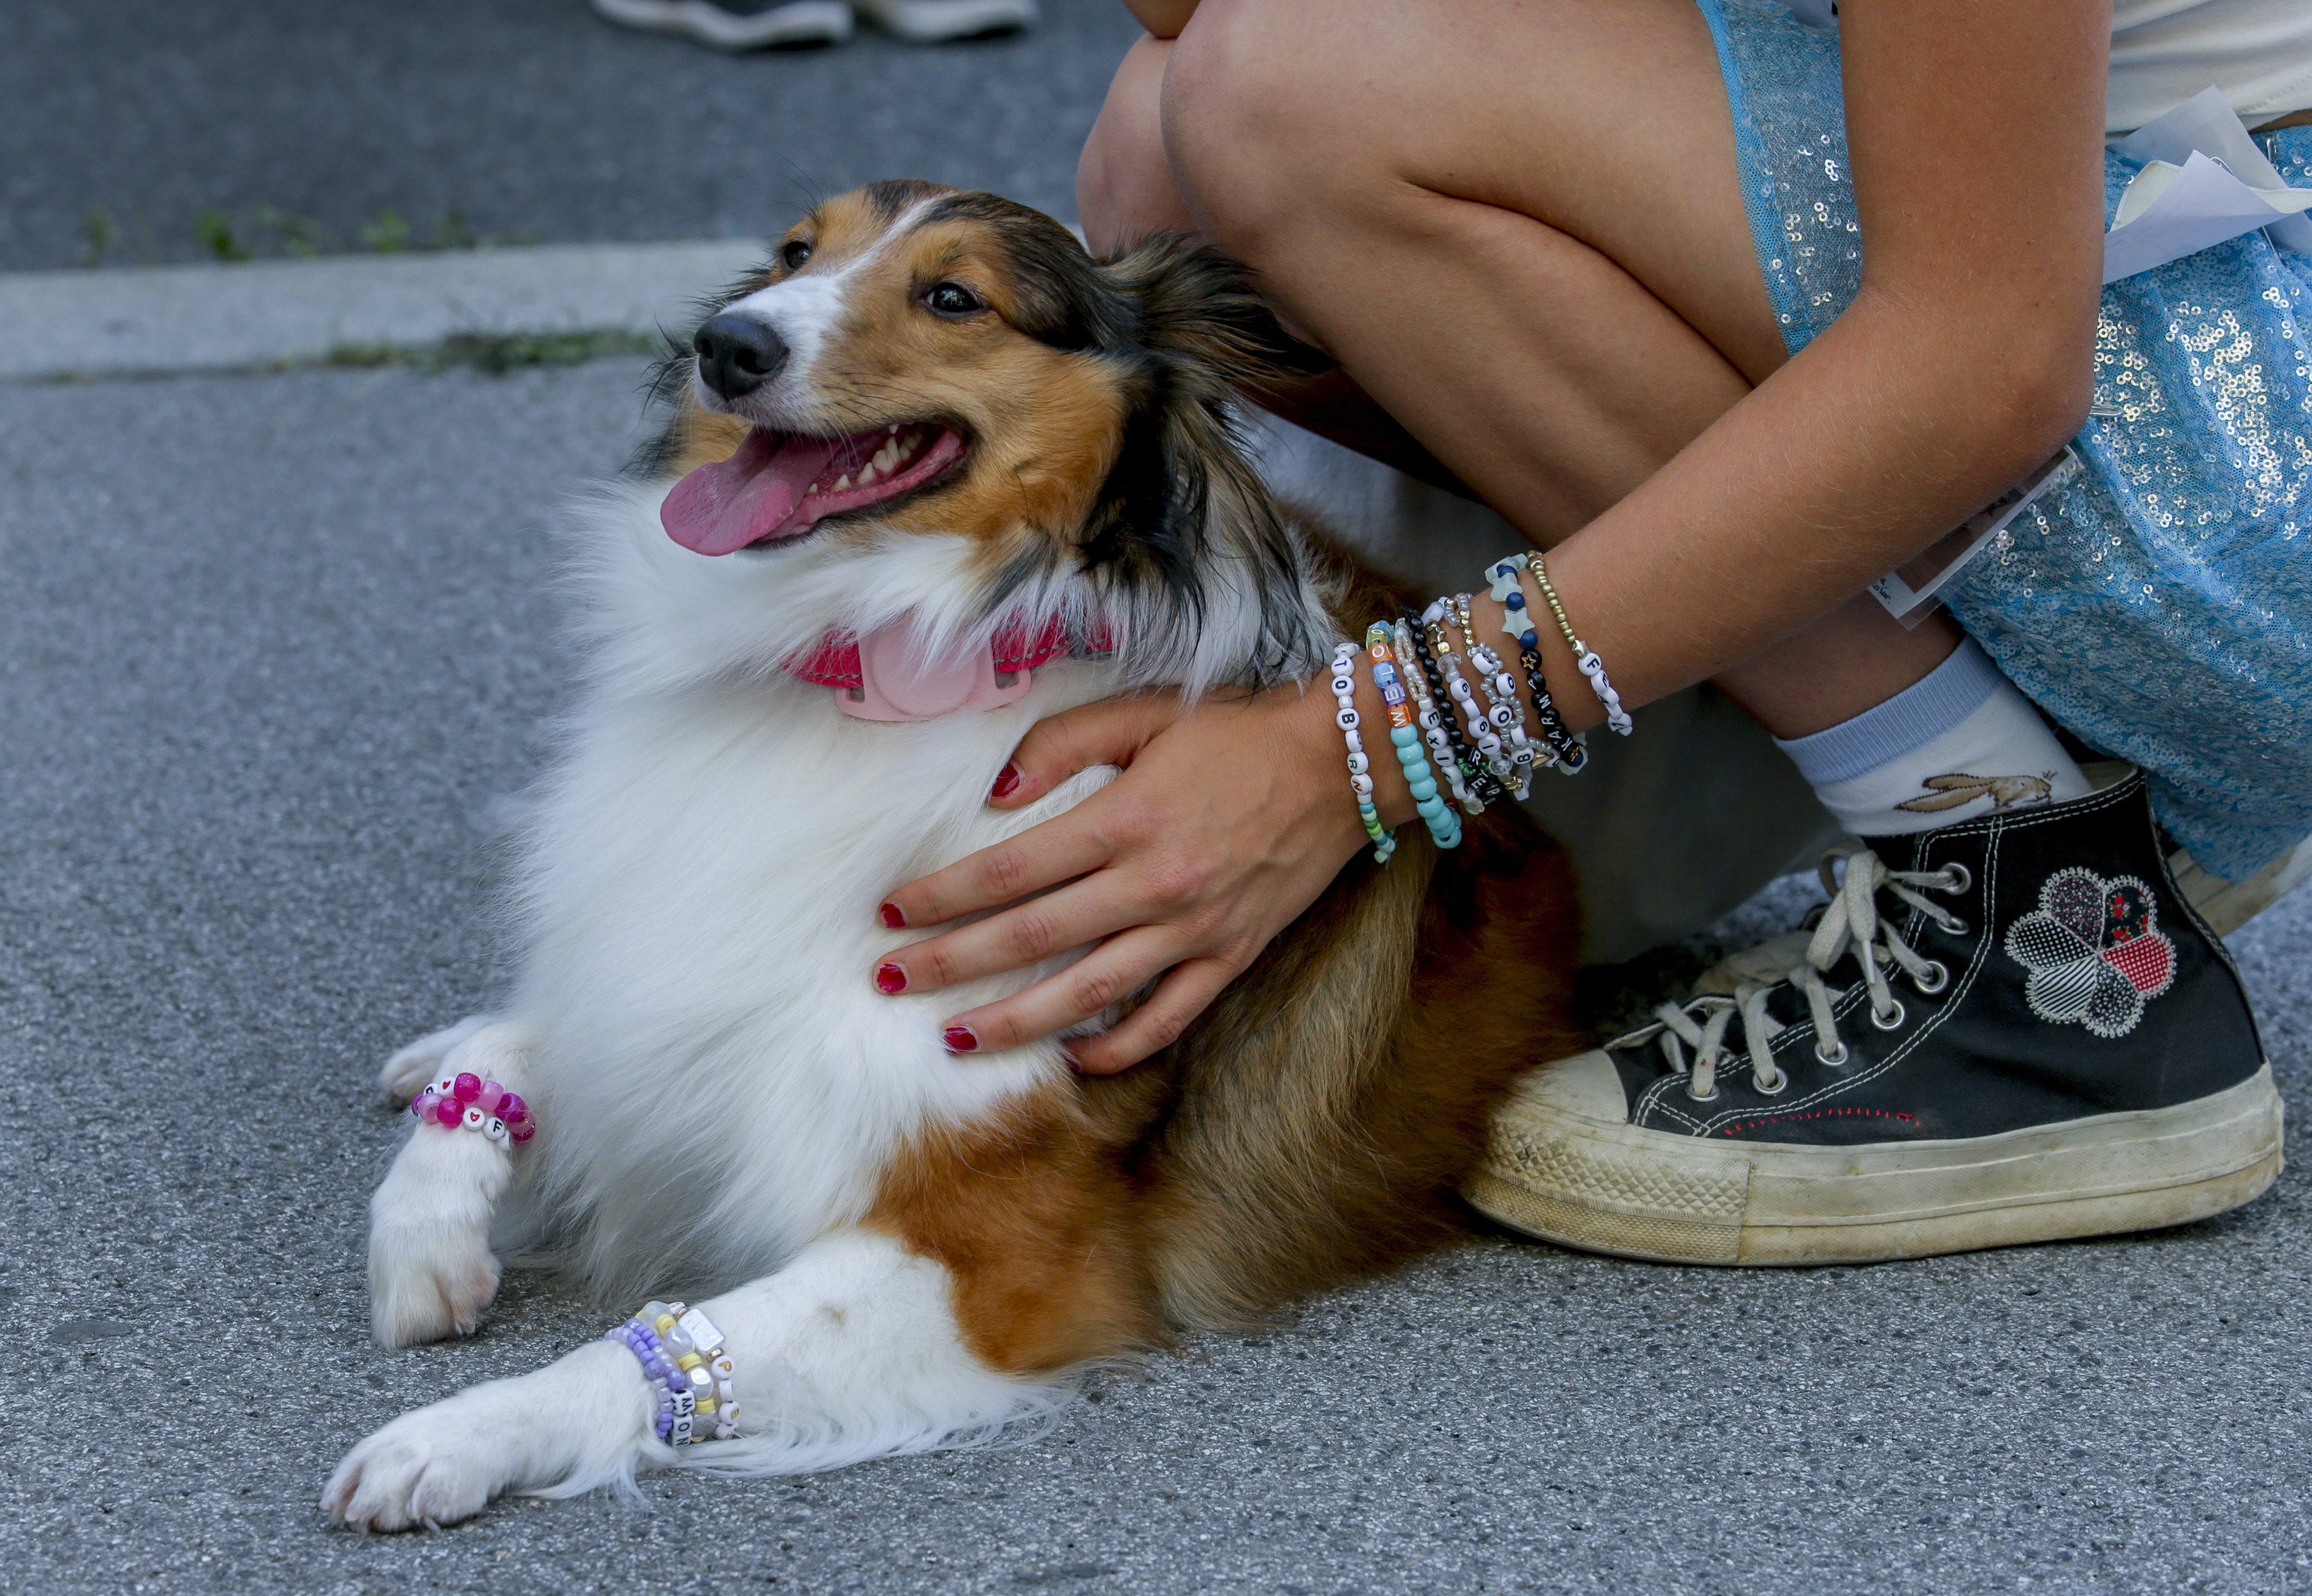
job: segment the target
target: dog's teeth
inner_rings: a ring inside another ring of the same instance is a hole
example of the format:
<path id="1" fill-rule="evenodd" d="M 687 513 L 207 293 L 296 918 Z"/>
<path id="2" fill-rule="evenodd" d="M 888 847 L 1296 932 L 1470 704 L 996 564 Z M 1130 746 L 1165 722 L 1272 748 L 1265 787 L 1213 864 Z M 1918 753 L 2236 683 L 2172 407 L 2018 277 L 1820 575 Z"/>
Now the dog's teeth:
<path id="1" fill-rule="evenodd" d="M 852 485 L 852 480 L 848 474 L 845 474 L 838 478 L 830 491 L 840 492 L 849 489 Z"/>
<path id="2" fill-rule="evenodd" d="M 877 468 L 871 462 L 861 469 L 857 483 L 858 486 L 863 487 L 872 483 L 877 476 Z"/>
<path id="3" fill-rule="evenodd" d="M 887 428 L 887 435 L 896 434 L 898 431 L 898 423 L 890 423 Z"/>
<path id="4" fill-rule="evenodd" d="M 898 452 L 895 446 L 886 443 L 872 458 L 871 465 L 875 470 L 888 475 L 896 464 L 898 457 Z"/>

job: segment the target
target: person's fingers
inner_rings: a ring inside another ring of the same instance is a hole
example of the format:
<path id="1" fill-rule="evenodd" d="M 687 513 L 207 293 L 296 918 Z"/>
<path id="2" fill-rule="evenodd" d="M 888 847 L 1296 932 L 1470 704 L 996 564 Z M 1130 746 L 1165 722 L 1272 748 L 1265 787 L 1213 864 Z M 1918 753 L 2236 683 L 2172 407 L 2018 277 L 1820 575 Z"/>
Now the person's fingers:
<path id="1" fill-rule="evenodd" d="M 1169 693 L 1146 693 L 1092 702 L 1038 722 L 1022 739 L 991 789 L 990 805 L 1009 809 L 1033 801 L 1082 771 L 1099 765 L 1126 765 L 1154 735 L 1178 718 L 1178 698 Z"/>
<path id="2" fill-rule="evenodd" d="M 1073 1039 L 1065 1045 L 1077 1070 L 1089 1076 L 1119 1073 L 1151 1057 L 1180 1037 L 1188 1025 L 1213 1001 L 1243 968 L 1221 958 L 1200 958 L 1181 963 L 1162 979 L 1149 999 L 1117 1026 L 1100 1034 Z"/>
<path id="3" fill-rule="evenodd" d="M 891 929 L 940 925 L 967 914 L 996 908 L 1085 874 L 1110 861 L 1117 851 L 1116 841 L 1101 824 L 1108 806 L 1098 805 L 1095 799 L 898 889 L 880 908 L 881 920 Z M 909 962 L 920 960 L 939 938 L 897 951 L 892 957 Z"/>
<path id="4" fill-rule="evenodd" d="M 1028 967 L 1070 949 L 1086 946 L 1146 921 L 1146 911 L 1120 899 L 1116 879 L 1120 872 L 1111 870 L 1019 903 L 997 913 L 929 939 L 891 951 L 875 968 L 875 985 L 888 995 L 936 990 L 985 976 Z"/>
<path id="5" fill-rule="evenodd" d="M 992 1051 L 1025 1044 L 1093 1017 L 1152 980 L 1181 957 L 1184 950 L 1178 934 L 1169 927 L 1141 926 L 1115 936 L 1073 965 L 997 1003 L 956 1015 L 943 1026 L 942 1037 L 951 1052 Z"/>

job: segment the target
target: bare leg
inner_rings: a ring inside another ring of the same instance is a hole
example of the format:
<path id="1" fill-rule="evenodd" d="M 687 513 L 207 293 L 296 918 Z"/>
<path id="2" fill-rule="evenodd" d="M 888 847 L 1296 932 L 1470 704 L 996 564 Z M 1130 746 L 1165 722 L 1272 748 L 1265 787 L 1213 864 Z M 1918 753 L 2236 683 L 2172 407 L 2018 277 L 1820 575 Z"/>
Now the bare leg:
<path id="1" fill-rule="evenodd" d="M 1206 0 L 1178 42 L 1137 46 L 1087 147 L 1081 196 L 1088 231 L 1101 244 L 1193 217 L 1206 234 L 1253 266 L 1287 322 L 1339 359 L 1348 379 L 1280 410 L 1428 480 L 1458 479 L 1546 548 L 1630 493 L 1783 361 L 1734 179 L 1730 124 L 1711 43 L 1696 13 L 1678 0 L 1634 0 L 1613 8 L 1550 0 L 1535 6 L 1393 6 L 1352 1 L 1318 15 L 1259 0 Z M 1960 637 L 1946 617 L 1906 632 L 1864 596 L 1720 676 L 1719 683 L 1778 736 L 1800 736 L 1852 717 L 1931 671 Z M 1360 413 L 1357 388 L 1387 420 Z"/>

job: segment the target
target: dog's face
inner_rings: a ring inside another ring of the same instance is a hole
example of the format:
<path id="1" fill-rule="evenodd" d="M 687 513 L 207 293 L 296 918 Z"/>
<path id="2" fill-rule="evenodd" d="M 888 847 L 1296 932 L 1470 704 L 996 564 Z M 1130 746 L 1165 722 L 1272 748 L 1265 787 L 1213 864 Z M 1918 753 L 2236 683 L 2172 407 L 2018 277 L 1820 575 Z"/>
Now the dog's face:
<path id="1" fill-rule="evenodd" d="M 1231 429 L 1231 383 L 1298 374 L 1318 363 L 1283 335 L 1233 265 L 1175 240 L 1159 240 L 1101 263 L 1047 216 L 993 196 L 894 181 L 831 199 L 788 231 L 771 257 L 699 327 L 691 353 L 670 367 L 669 388 L 685 388 L 674 427 L 649 464 L 685 475 L 666 498 L 661 518 L 675 541 L 702 554 L 775 558 L 803 544 L 878 543 L 906 533 L 968 539 L 990 609 L 1029 584 L 1086 574 L 1129 607 L 1138 589 L 1167 589 L 1195 609 L 1216 560 L 1271 583 L 1296 580 L 1292 550 Z"/>

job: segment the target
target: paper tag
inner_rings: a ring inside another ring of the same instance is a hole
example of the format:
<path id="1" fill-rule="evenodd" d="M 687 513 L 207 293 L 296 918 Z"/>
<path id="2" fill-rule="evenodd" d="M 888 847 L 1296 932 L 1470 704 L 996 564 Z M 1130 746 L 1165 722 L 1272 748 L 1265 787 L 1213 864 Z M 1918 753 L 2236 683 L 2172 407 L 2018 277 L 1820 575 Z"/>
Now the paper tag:
<path id="1" fill-rule="evenodd" d="M 2267 230 L 2276 245 L 2312 251 L 2311 190 L 2289 189 L 2220 91 L 2211 86 L 2115 144 L 2115 152 L 2146 164 L 2123 196 L 2106 240 L 2104 280 L 2106 283 L 2203 249 L 2260 227 Z"/>
<path id="2" fill-rule="evenodd" d="M 1962 572 L 2021 511 L 2045 494 L 2071 481 L 2082 468 L 2080 460 L 2068 445 L 2054 458 L 1965 523 L 1892 572 L 1870 584 L 1870 591 L 1905 628 L 1914 628 L 1939 606 L 1938 594 Z"/>

